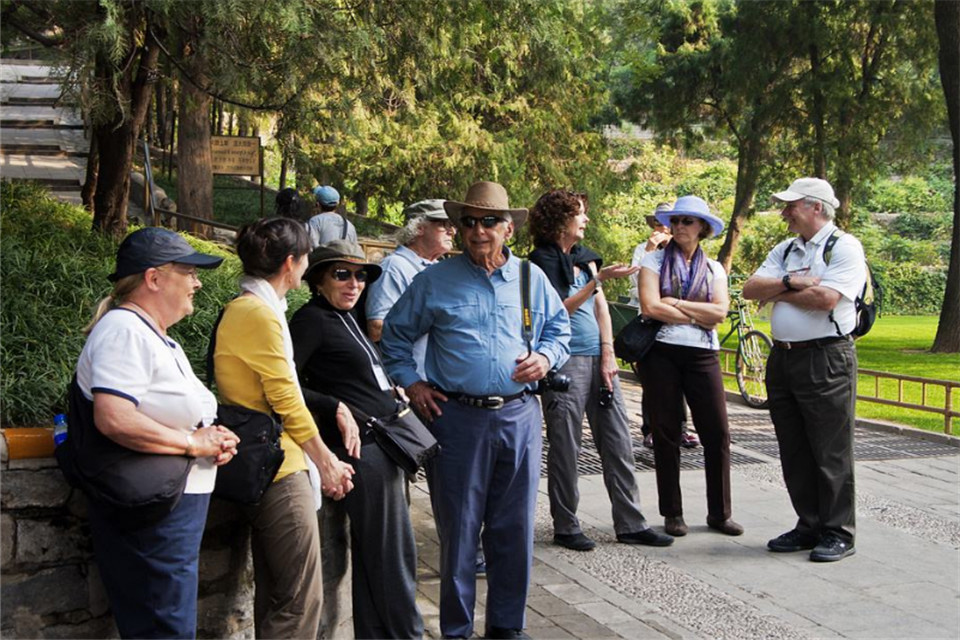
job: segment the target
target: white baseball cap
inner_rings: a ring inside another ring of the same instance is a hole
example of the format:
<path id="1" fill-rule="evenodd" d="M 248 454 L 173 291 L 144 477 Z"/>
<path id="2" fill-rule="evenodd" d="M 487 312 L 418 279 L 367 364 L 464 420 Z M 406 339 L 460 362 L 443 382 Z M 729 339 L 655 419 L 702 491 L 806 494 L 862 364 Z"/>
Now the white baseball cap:
<path id="1" fill-rule="evenodd" d="M 840 203 L 835 196 L 832 186 L 825 180 L 818 178 L 801 178 L 796 180 L 789 186 L 787 190 L 773 194 L 771 197 L 775 200 L 783 202 L 793 202 L 808 197 L 820 200 L 835 207 L 839 207 Z"/>

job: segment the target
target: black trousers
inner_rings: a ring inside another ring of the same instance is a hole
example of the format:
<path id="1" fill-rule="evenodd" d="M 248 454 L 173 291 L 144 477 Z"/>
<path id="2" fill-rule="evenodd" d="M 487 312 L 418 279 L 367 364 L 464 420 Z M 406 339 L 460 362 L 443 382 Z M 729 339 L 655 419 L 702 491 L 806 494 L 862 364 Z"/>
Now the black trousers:
<path id="1" fill-rule="evenodd" d="M 818 537 L 829 531 L 852 543 L 855 535 L 855 502 L 853 446 L 857 369 L 856 351 L 852 341 L 843 340 L 820 347 L 789 350 L 774 348 L 767 365 L 766 378 L 770 412 L 778 440 L 784 480 L 798 518 L 797 529 L 806 534 Z"/>
<path id="2" fill-rule="evenodd" d="M 644 392 L 657 400 L 648 406 L 654 435 L 654 453 L 660 512 L 665 518 L 684 515 L 680 485 L 680 437 L 683 418 L 683 398 L 690 407 L 692 420 L 703 446 L 705 465 L 708 516 L 723 521 L 731 516 L 730 441 L 725 396 L 717 352 L 700 348 L 671 345 L 657 342 L 644 361 Z"/>

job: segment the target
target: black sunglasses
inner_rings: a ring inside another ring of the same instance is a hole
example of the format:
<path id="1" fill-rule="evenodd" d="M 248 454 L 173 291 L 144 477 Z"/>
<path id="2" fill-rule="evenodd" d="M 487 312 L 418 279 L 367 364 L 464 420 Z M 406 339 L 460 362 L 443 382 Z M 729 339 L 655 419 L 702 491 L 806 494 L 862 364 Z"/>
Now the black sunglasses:
<path id="1" fill-rule="evenodd" d="M 695 218 L 686 217 L 682 218 L 678 217 L 670 217 L 669 221 L 671 225 L 678 225 L 689 226 L 694 224 L 697 219 Z"/>
<path id="2" fill-rule="evenodd" d="M 352 276 L 357 282 L 362 283 L 366 282 L 368 276 L 367 271 L 362 269 L 355 271 L 343 268 L 341 269 L 335 269 L 331 272 L 334 280 L 341 282 L 347 282 Z"/>
<path id="3" fill-rule="evenodd" d="M 478 222 L 485 228 L 490 229 L 494 227 L 498 224 L 505 221 L 505 219 L 498 216 L 491 215 L 482 217 L 462 216 L 460 219 L 460 224 L 468 229 L 474 228 Z"/>

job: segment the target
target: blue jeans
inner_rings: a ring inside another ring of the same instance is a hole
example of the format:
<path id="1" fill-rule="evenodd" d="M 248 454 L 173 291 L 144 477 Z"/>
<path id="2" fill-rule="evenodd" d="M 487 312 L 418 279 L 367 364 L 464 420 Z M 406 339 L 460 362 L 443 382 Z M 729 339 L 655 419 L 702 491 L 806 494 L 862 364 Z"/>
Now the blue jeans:
<path id="1" fill-rule="evenodd" d="M 196 638 L 196 632 L 199 553 L 211 494 L 184 494 L 176 508 L 158 524 L 131 531 L 120 528 L 100 513 L 91 501 L 88 510 L 95 556 L 120 635 L 124 638 Z"/>

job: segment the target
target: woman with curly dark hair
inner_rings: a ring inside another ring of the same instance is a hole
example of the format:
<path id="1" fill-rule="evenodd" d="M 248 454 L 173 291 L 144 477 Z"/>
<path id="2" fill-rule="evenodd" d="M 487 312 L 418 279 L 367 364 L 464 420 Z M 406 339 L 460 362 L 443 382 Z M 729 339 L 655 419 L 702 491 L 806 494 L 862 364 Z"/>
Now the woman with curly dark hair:
<path id="1" fill-rule="evenodd" d="M 549 443 L 548 462 L 548 492 L 554 528 L 554 543 L 573 550 L 588 551 L 596 544 L 583 533 L 576 514 L 579 498 L 577 483 L 577 460 L 581 449 L 583 417 L 586 413 L 602 465 L 604 480 L 612 505 L 612 513 L 617 540 L 622 543 L 669 546 L 674 538 L 650 529 L 640 509 L 627 415 L 617 376 L 618 369 L 613 350 L 612 322 L 601 284 L 607 279 L 627 277 L 640 269 L 623 265 L 602 266 L 601 257 L 581 244 L 588 221 L 586 195 L 565 190 L 553 190 L 541 196 L 530 212 L 529 223 L 536 247 L 529 259 L 544 271 L 563 300 L 571 321 L 570 359 L 559 371 L 571 379 L 568 392 L 545 391 L 543 401 Z"/>

